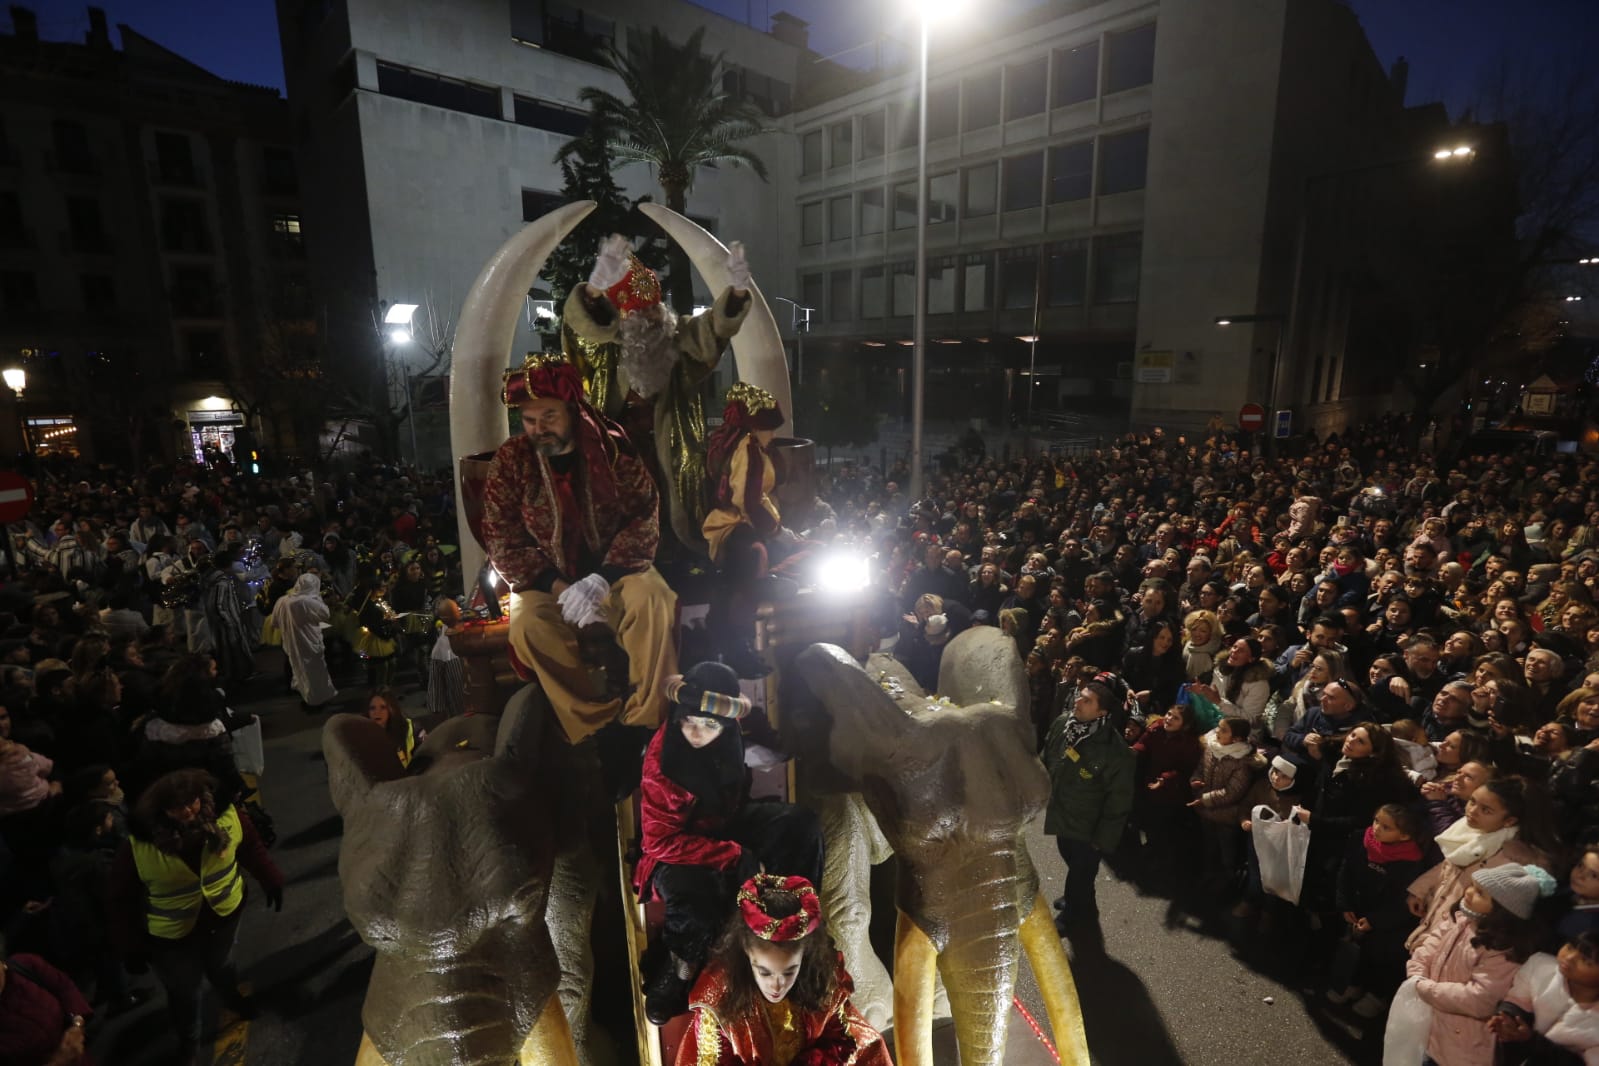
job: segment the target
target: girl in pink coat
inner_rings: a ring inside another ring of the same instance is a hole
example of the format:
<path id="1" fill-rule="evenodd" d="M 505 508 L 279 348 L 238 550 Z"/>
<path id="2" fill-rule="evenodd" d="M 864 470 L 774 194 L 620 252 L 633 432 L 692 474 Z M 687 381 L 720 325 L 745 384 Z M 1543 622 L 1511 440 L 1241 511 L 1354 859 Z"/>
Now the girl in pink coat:
<path id="1" fill-rule="evenodd" d="M 1427 1045 L 1427 1058 L 1441 1066 L 1494 1066 L 1495 1039 L 1488 1022 L 1509 990 L 1520 965 L 1537 950 L 1544 932 L 1533 916 L 1538 900 L 1551 894 L 1557 883 L 1540 867 L 1507 864 L 1476 871 L 1459 905 L 1446 921 L 1438 925 L 1414 952 L 1406 970 L 1409 976 L 1417 979 L 1416 991 L 1422 1001 L 1434 1010 Z"/>

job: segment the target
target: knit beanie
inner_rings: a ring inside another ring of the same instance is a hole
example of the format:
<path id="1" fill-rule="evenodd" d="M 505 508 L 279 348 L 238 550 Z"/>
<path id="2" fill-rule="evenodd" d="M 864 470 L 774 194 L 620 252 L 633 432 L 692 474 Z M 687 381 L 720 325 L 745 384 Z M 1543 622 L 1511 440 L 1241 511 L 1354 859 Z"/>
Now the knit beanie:
<path id="1" fill-rule="evenodd" d="M 1278 755 L 1273 758 L 1271 762 L 1271 767 L 1292 780 L 1296 777 L 1299 767 L 1284 756 Z"/>
<path id="2" fill-rule="evenodd" d="M 1497 903 L 1522 919 L 1530 918 L 1539 899 L 1551 895 L 1558 885 L 1552 876 L 1539 867 L 1519 864 L 1505 864 L 1479 870 L 1473 876 L 1473 881 Z"/>

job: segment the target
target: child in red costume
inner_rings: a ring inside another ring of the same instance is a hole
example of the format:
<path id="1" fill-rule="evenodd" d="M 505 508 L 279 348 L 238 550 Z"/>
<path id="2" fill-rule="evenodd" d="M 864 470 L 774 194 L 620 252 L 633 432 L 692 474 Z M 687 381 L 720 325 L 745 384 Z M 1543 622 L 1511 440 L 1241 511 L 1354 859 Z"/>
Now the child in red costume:
<path id="1" fill-rule="evenodd" d="M 822 845 L 819 824 L 810 810 L 772 801 L 751 801 L 739 722 L 751 709 L 730 666 L 708 661 L 666 681 L 666 689 L 672 717 L 656 733 L 646 751 L 641 784 L 642 855 L 635 873 L 635 888 L 644 901 L 657 894 L 664 901 L 665 921 L 646 984 L 646 1014 L 654 1024 L 663 1024 L 687 1009 L 688 992 L 723 924 L 739 885 L 762 869 L 796 870 L 817 881 L 821 877 Z"/>
<path id="2" fill-rule="evenodd" d="M 738 893 L 738 913 L 731 920 L 714 956 L 690 996 L 694 1020 L 679 1047 L 675 1066 L 891 1066 L 884 1041 L 851 1004 L 852 982 L 822 922 L 819 899 L 811 882 L 802 877 L 762 874 L 746 882 Z"/>

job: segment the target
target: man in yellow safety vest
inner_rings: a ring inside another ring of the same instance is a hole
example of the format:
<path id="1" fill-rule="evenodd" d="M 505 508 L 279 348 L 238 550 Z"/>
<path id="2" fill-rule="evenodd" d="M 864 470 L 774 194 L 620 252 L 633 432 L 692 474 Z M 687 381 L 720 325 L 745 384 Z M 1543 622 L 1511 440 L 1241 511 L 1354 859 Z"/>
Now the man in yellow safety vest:
<path id="1" fill-rule="evenodd" d="M 170 1015 L 180 1043 L 178 1062 L 187 1063 L 195 1053 L 200 1033 L 199 993 L 202 979 L 208 979 L 218 997 L 239 1016 L 252 1017 L 254 1003 L 240 991 L 231 956 L 246 896 L 242 867 L 261 884 L 268 905 L 281 911 L 283 878 L 245 813 L 231 804 L 216 811 L 216 780 L 200 769 L 173 771 L 154 781 L 139 798 L 130 825 L 132 836 L 115 858 L 111 873 L 111 936 L 134 973 L 152 965 L 166 990 Z"/>

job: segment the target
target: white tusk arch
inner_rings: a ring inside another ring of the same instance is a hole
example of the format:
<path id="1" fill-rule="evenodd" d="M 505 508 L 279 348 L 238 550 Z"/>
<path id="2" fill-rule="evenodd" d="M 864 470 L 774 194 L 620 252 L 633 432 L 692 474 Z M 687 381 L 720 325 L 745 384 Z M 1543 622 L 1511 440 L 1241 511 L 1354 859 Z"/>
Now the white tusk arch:
<path id="1" fill-rule="evenodd" d="M 452 458 L 456 462 L 466 456 L 495 450 L 510 436 L 508 416 L 499 396 L 525 299 L 553 249 L 597 206 L 592 200 L 570 203 L 533 221 L 505 242 L 486 264 L 464 300 L 453 345 L 449 405 Z M 484 553 L 469 530 L 464 505 L 458 509 L 458 537 L 465 581 L 470 590 L 484 561 Z"/>
<path id="2" fill-rule="evenodd" d="M 738 378 L 766 390 L 776 398 L 787 419 L 786 435 L 793 436 L 793 408 L 785 350 L 775 317 L 753 279 L 749 288 L 754 304 L 732 344 Z M 728 250 L 718 239 L 695 222 L 660 204 L 640 203 L 639 208 L 662 228 L 686 253 L 713 296 L 731 284 L 731 276 L 726 265 Z"/>

